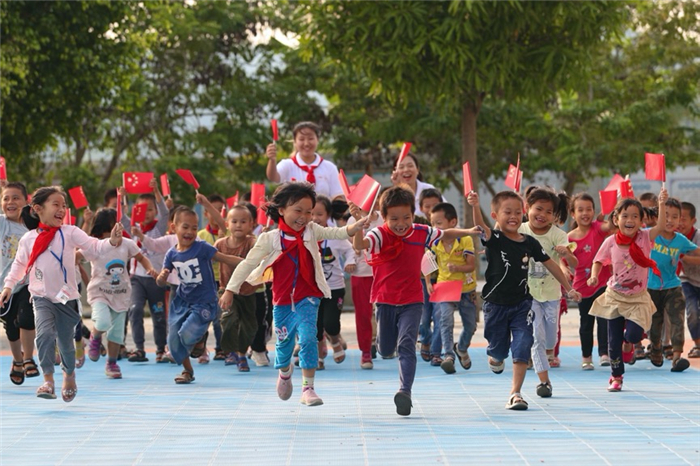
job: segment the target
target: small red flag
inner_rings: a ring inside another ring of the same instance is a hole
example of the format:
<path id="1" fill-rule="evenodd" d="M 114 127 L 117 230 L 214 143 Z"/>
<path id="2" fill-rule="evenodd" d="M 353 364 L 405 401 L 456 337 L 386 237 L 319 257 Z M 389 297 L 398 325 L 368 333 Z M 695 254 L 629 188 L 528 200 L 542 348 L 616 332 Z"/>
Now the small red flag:
<path id="1" fill-rule="evenodd" d="M 617 190 L 603 190 L 599 192 L 601 206 L 601 210 L 604 215 L 610 214 L 614 209 L 617 203 L 618 194 Z"/>
<path id="2" fill-rule="evenodd" d="M 123 201 L 121 195 L 117 189 L 117 209 L 116 207 L 117 215 L 117 222 L 121 222 L 122 214 L 122 209 Z"/>
<path id="3" fill-rule="evenodd" d="M 5 181 L 7 181 L 6 162 L 4 157 L 0 156 L 0 180 Z"/>
<path id="4" fill-rule="evenodd" d="M 344 194 L 347 200 L 349 197 L 350 193 L 353 189 L 354 188 L 350 187 L 343 169 L 339 169 L 339 181 Z"/>
<path id="5" fill-rule="evenodd" d="M 278 123 L 276 119 L 272 119 L 271 121 L 272 137 L 275 142 L 278 141 L 279 137 L 278 127 Z"/>
<path id="6" fill-rule="evenodd" d="M 226 219 L 227 213 L 227 209 L 226 205 L 223 205 L 220 213 L 223 218 Z"/>
<path id="7" fill-rule="evenodd" d="M 510 164 L 508 170 L 507 175 L 505 179 L 505 185 L 513 190 L 517 191 L 518 180 L 519 170 L 515 165 Z"/>
<path id="8" fill-rule="evenodd" d="M 665 158 L 664 154 L 645 153 L 645 176 L 647 180 L 653 180 L 665 182 L 666 180 Z"/>
<path id="9" fill-rule="evenodd" d="M 148 203 L 138 203 L 133 206 L 132 210 L 131 223 L 133 225 L 144 222 L 146 217 L 146 213 L 148 208 Z"/>
<path id="10" fill-rule="evenodd" d="M 398 166 L 408 154 L 413 143 L 409 142 L 405 142 L 402 147 L 399 157 L 397 161 L 396 166 L 398 169 Z"/>
<path id="11" fill-rule="evenodd" d="M 450 281 L 446 281 L 433 284 L 433 292 L 429 297 L 429 302 L 437 303 L 442 302 L 459 302 L 461 299 L 462 290 L 464 282 L 461 280 L 454 280 Z"/>
<path id="12" fill-rule="evenodd" d="M 362 210 L 369 213 L 375 202 L 381 188 L 381 184 L 368 175 L 364 175 L 350 193 L 348 199 L 358 206 Z"/>
<path id="13" fill-rule="evenodd" d="M 71 213 L 71 209 L 67 207 L 63 222 L 64 225 L 75 225 L 76 217 L 72 216 Z"/>
<path id="14" fill-rule="evenodd" d="M 466 198 L 472 190 L 473 192 L 473 187 L 471 175 L 470 170 L 470 165 L 468 161 L 463 164 L 463 174 L 464 194 Z"/>
<path id="15" fill-rule="evenodd" d="M 71 199 L 73 203 L 75 208 L 79 210 L 89 205 L 87 198 L 82 187 L 83 186 L 78 186 L 69 189 L 68 192 Z"/>
<path id="16" fill-rule="evenodd" d="M 192 186 L 196 190 L 198 190 L 200 186 L 195 177 L 191 171 L 186 169 L 176 169 L 176 173 L 188 184 Z"/>
<path id="17" fill-rule="evenodd" d="M 258 183 L 251 183 L 251 195 L 250 202 L 258 208 L 262 207 L 265 203 L 265 185 Z"/>
<path id="18" fill-rule="evenodd" d="M 229 209 L 231 208 L 238 203 L 239 194 L 238 190 L 235 195 L 231 197 L 227 198 L 227 205 Z"/>
<path id="19" fill-rule="evenodd" d="M 613 190 L 618 191 L 620 190 L 620 186 L 624 179 L 621 175 L 617 174 L 615 174 L 604 190 Z"/>
<path id="20" fill-rule="evenodd" d="M 260 207 L 257 207 L 257 216 L 256 221 L 258 224 L 268 226 L 268 222 L 271 221 L 268 216 L 267 218 L 266 211 L 262 208 L 266 208 L 268 204 L 267 202 L 263 202 Z"/>
<path id="21" fill-rule="evenodd" d="M 165 174 L 160 175 L 160 179 L 161 189 L 162 195 L 167 197 L 171 195 L 171 192 L 167 173 L 163 173 Z"/>
<path id="22" fill-rule="evenodd" d="M 153 173 L 147 172 L 123 172 L 123 185 L 127 193 L 132 194 L 139 194 L 152 193 L 153 189 L 151 188 L 150 183 L 153 178 Z"/>
<path id="23" fill-rule="evenodd" d="M 632 186 L 631 180 L 629 178 L 629 174 L 623 181 L 620 186 L 620 197 L 623 198 L 634 198 L 634 192 Z"/>

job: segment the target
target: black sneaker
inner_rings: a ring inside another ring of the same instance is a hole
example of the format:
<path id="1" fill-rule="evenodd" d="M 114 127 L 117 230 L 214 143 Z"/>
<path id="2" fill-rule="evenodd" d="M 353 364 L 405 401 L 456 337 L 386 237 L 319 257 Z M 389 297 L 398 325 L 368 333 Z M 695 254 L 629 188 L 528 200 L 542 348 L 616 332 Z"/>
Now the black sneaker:
<path id="1" fill-rule="evenodd" d="M 543 398 L 547 398 L 552 396 L 552 387 L 550 382 L 546 382 L 544 383 L 540 383 L 537 387 L 536 391 L 537 395 Z"/>
<path id="2" fill-rule="evenodd" d="M 412 403 L 410 395 L 401 391 L 399 391 L 395 394 L 394 401 L 396 408 L 397 414 L 403 416 L 407 416 L 411 414 Z"/>

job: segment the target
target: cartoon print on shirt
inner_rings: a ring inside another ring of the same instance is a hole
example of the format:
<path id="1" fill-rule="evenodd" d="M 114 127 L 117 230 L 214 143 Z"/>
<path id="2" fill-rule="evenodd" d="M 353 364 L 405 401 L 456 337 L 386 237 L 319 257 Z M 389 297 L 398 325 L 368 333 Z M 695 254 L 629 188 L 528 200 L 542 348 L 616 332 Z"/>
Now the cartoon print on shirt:
<path id="1" fill-rule="evenodd" d="M 333 253 L 330 247 L 327 246 L 319 247 L 321 253 L 322 265 L 324 272 L 325 280 L 329 280 L 333 274 L 333 263 L 337 260 Z"/>
<path id="2" fill-rule="evenodd" d="M 111 261 L 106 264 L 106 270 L 105 275 L 110 278 L 110 284 L 113 289 L 120 286 L 122 282 L 122 276 L 126 270 L 126 265 L 122 260 L 116 259 Z"/>

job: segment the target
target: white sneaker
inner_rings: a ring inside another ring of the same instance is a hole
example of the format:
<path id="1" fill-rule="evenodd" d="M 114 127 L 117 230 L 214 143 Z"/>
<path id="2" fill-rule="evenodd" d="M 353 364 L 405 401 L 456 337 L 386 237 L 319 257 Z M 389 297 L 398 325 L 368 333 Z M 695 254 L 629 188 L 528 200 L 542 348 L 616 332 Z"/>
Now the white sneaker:
<path id="1" fill-rule="evenodd" d="M 252 351 L 250 358 L 255 362 L 256 366 L 261 367 L 270 365 L 270 361 L 266 353 L 267 352 L 262 352 Z"/>

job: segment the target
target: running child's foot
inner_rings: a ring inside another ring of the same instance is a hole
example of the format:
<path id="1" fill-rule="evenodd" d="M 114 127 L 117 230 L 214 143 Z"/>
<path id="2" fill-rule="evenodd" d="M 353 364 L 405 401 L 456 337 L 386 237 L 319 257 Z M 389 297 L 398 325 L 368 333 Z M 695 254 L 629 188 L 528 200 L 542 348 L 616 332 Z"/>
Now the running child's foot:
<path id="1" fill-rule="evenodd" d="M 148 360 L 145 351 L 141 349 L 137 349 L 128 357 L 128 361 L 131 362 L 147 362 Z"/>
<path id="2" fill-rule="evenodd" d="M 468 353 L 468 350 L 463 351 L 459 350 L 457 342 L 456 344 L 455 342 L 453 350 L 458 357 L 461 365 L 465 370 L 469 370 L 472 366 L 472 362 Z"/>
<path id="3" fill-rule="evenodd" d="M 107 363 L 105 367 L 105 374 L 108 378 L 113 379 L 120 379 L 122 378 L 122 374 L 119 366 L 116 362 L 112 363 L 108 362 Z"/>
<path id="4" fill-rule="evenodd" d="M 261 367 L 269 366 L 270 365 L 270 361 L 268 356 L 266 352 L 262 352 L 252 351 L 251 358 L 254 362 L 255 362 L 256 366 Z"/>
<path id="5" fill-rule="evenodd" d="M 608 355 L 601 355 L 599 361 L 599 365 L 602 367 L 609 367 L 610 365 L 610 359 Z"/>
<path id="6" fill-rule="evenodd" d="M 361 359 L 361 363 L 360 365 L 362 369 L 373 369 L 373 364 L 372 360 L 371 353 L 362 353 Z"/>
<path id="7" fill-rule="evenodd" d="M 174 378 L 175 383 L 178 384 L 188 384 L 192 383 L 195 379 L 193 373 L 186 370 L 182 370 L 184 371 L 179 375 Z"/>
<path id="8" fill-rule="evenodd" d="M 582 358 L 582 362 L 581 369 L 585 371 L 589 371 L 594 370 L 594 365 L 591 357 L 585 357 L 587 358 Z"/>
<path id="9" fill-rule="evenodd" d="M 101 338 L 97 338 L 91 334 L 88 344 L 88 356 L 91 361 L 95 362 L 99 360 L 100 356 Z"/>
<path id="10" fill-rule="evenodd" d="M 224 361 L 226 358 L 227 357 L 223 350 L 219 348 L 220 349 L 215 349 L 215 354 L 213 358 L 214 361 Z"/>
<path id="11" fill-rule="evenodd" d="M 636 362 L 635 355 L 634 345 L 630 342 L 624 341 L 622 347 L 622 358 L 624 363 L 627 364 L 632 365 Z"/>
<path id="12" fill-rule="evenodd" d="M 620 392 L 622 389 L 623 382 L 623 378 L 622 376 L 618 377 L 611 376 L 609 380 L 609 385 L 607 390 L 610 392 Z"/>
<path id="13" fill-rule="evenodd" d="M 237 366 L 239 372 L 250 372 L 249 364 L 245 355 L 241 356 L 238 356 Z"/>
<path id="14" fill-rule="evenodd" d="M 442 362 L 440 365 L 444 372 L 448 374 L 453 374 L 456 372 L 455 367 L 455 362 L 454 357 L 451 356 L 447 356 Z"/>
<path id="15" fill-rule="evenodd" d="M 316 394 L 313 387 L 305 387 L 302 392 L 302 396 L 300 402 L 308 406 L 313 406 L 322 405 L 323 403 L 322 399 Z"/>
<path id="16" fill-rule="evenodd" d="M 684 358 L 680 357 L 674 360 L 673 359 L 672 365 L 671 372 L 682 372 L 689 368 L 690 364 L 688 360 Z"/>
<path id="17" fill-rule="evenodd" d="M 433 355 L 431 359 L 430 365 L 436 367 L 441 366 L 443 359 L 438 355 Z"/>
<path id="18" fill-rule="evenodd" d="M 238 359 L 238 355 L 234 352 L 230 352 L 232 353 L 229 353 L 224 362 L 225 367 L 226 366 L 233 365 L 237 365 Z"/>
<path id="19" fill-rule="evenodd" d="M 554 356 L 550 358 L 549 357 L 548 361 L 550 368 L 560 368 L 561 364 L 561 361 L 559 357 L 555 356 Z"/>
<path id="20" fill-rule="evenodd" d="M 548 381 L 547 382 L 541 383 L 538 385 L 536 391 L 537 395 L 543 398 L 547 398 L 552 396 L 552 388 L 551 383 L 552 382 Z"/>
<path id="21" fill-rule="evenodd" d="M 411 414 L 412 403 L 410 395 L 407 392 L 399 391 L 395 394 L 394 401 L 396 408 L 397 414 L 403 416 L 407 416 Z"/>
<path id="22" fill-rule="evenodd" d="M 205 348 L 203 353 L 198 357 L 198 363 L 201 364 L 207 364 L 210 362 L 210 358 L 208 352 L 209 351 Z"/>
<path id="23" fill-rule="evenodd" d="M 333 353 L 333 359 L 335 363 L 339 364 L 343 362 L 345 360 L 346 354 L 341 342 L 339 340 L 337 343 L 332 345 Z"/>
<path id="24" fill-rule="evenodd" d="M 503 361 L 498 361 L 490 357 L 488 359 L 489 368 L 496 374 L 501 374 L 504 370 L 505 366 L 505 362 Z"/>
<path id="25" fill-rule="evenodd" d="M 277 386 L 277 393 L 279 398 L 284 401 L 288 400 L 291 396 L 293 391 L 292 376 L 292 369 L 290 366 L 290 372 L 288 376 L 282 376 L 281 373 L 278 375 Z"/>
<path id="26" fill-rule="evenodd" d="M 528 406 L 527 402 L 523 399 L 520 393 L 513 393 L 510 397 L 505 407 L 510 410 L 527 410 Z"/>
<path id="27" fill-rule="evenodd" d="M 420 350 L 420 354 L 422 359 L 427 362 L 431 361 L 430 346 L 431 345 L 425 344 L 421 344 Z"/>

